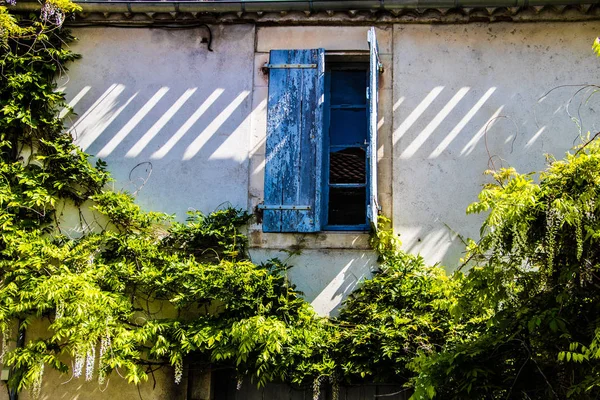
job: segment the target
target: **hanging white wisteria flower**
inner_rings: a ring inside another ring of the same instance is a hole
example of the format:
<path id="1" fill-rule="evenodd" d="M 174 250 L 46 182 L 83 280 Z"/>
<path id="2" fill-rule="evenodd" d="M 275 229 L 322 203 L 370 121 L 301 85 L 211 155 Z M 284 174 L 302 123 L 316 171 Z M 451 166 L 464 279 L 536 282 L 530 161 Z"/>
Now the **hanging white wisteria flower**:
<path id="1" fill-rule="evenodd" d="M 60 301 L 57 303 L 55 315 L 55 320 L 57 320 L 61 319 L 64 315 L 64 313 L 65 305 L 63 301 Z"/>
<path id="2" fill-rule="evenodd" d="M 339 382 L 335 375 L 333 375 L 329 377 L 330 382 L 332 386 L 332 400 L 338 400 L 339 398 Z"/>
<path id="3" fill-rule="evenodd" d="M 2 339 L 1 344 L 2 348 L 0 352 L 0 363 L 4 363 L 4 359 L 8 350 L 8 339 L 11 335 L 12 334 L 11 329 L 7 327 L 2 331 L 1 336 L 2 334 Z"/>
<path id="4" fill-rule="evenodd" d="M 236 390 L 241 390 L 243 383 L 243 379 L 242 377 L 238 377 L 236 386 Z"/>
<path id="5" fill-rule="evenodd" d="M 323 377 L 319 376 L 313 381 L 313 400 L 319 400 L 320 398 L 321 388 L 322 378 Z"/>
<path id="6" fill-rule="evenodd" d="M 85 358 L 85 353 L 78 351 L 75 356 L 75 360 L 73 370 L 73 375 L 76 379 L 77 378 L 81 377 L 86 357 Z"/>
<path id="7" fill-rule="evenodd" d="M 100 343 L 100 350 L 99 357 L 102 358 L 107 352 L 111 345 L 111 338 L 107 330 L 106 335 L 101 338 Z"/>
<path id="8" fill-rule="evenodd" d="M 93 378 L 93 372 L 95 364 L 95 355 L 96 351 L 95 346 L 92 346 L 88 351 L 86 357 L 86 369 L 85 380 L 90 382 Z"/>
<path id="9" fill-rule="evenodd" d="M 98 384 L 103 386 L 106 382 L 107 374 L 107 369 L 108 365 L 100 358 L 99 360 L 98 371 Z"/>
<path id="10" fill-rule="evenodd" d="M 106 322 L 106 326 L 107 326 L 105 335 L 101 337 L 100 342 L 98 373 L 98 382 L 101 386 L 105 383 L 106 379 L 106 364 L 104 360 L 104 357 L 107 353 L 110 348 L 111 344 L 111 338 L 108 326 L 109 324 L 109 319 L 107 318 Z"/>
<path id="11" fill-rule="evenodd" d="M 32 384 L 31 390 L 31 394 L 33 399 L 39 399 L 41 393 L 41 389 L 44 370 L 44 362 L 40 360 L 39 371 L 35 379 Z"/>
<path id="12" fill-rule="evenodd" d="M 178 384 L 181 382 L 183 374 L 183 365 L 181 360 L 177 360 L 174 366 L 175 370 L 174 375 L 174 381 L 177 385 Z"/>

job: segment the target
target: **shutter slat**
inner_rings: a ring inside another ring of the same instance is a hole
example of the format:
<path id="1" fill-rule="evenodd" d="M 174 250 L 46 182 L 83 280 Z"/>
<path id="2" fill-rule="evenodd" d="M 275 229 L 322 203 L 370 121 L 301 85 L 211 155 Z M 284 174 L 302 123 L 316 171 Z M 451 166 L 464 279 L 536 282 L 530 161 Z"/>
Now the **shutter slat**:
<path id="1" fill-rule="evenodd" d="M 306 55 L 311 59 L 305 59 L 304 62 L 315 61 L 320 68 L 316 70 L 303 70 L 302 112 L 301 129 L 303 133 L 300 140 L 301 156 L 299 161 L 300 171 L 299 178 L 301 187 L 305 189 L 300 192 L 298 201 L 301 205 L 311 201 L 319 207 L 321 203 L 322 172 L 321 174 L 323 141 L 322 137 L 323 127 L 323 109 L 324 77 L 324 51 L 316 51 Z M 298 220 L 298 232 L 308 232 L 320 230 L 320 206 L 318 211 Z M 316 71 L 317 79 L 313 79 Z"/>
<path id="2" fill-rule="evenodd" d="M 288 78 L 287 82 L 290 93 L 289 101 L 284 106 L 289 108 L 289 118 L 281 124 L 288 127 L 284 132 L 287 142 L 285 152 L 282 152 L 282 173 L 284 177 L 282 192 L 282 205 L 289 205 L 300 204 L 298 200 L 301 191 L 299 175 L 300 171 L 299 161 L 301 156 L 302 116 L 302 100 L 303 78 L 302 69 L 288 69 Z M 281 232 L 289 231 L 289 227 L 297 225 L 300 211 L 294 210 L 280 210 L 281 218 Z M 295 50 L 288 53 L 288 63 L 304 63 L 304 52 Z"/>
<path id="3" fill-rule="evenodd" d="M 368 128 L 369 140 L 369 149 L 368 153 L 369 161 L 369 196 L 370 196 L 367 215 L 374 229 L 377 229 L 377 222 L 379 207 L 377 193 L 377 135 L 378 113 L 378 82 L 380 67 L 377 39 L 376 38 L 375 30 L 372 26 L 368 33 L 368 39 L 370 50 L 370 57 L 369 80 L 368 90 L 369 120 Z"/>
<path id="4" fill-rule="evenodd" d="M 273 50 L 270 54 L 270 64 L 291 66 L 298 65 L 317 64 L 318 68 L 278 68 L 270 70 L 267 127 L 265 177 L 265 207 L 263 218 L 263 231 L 268 232 L 312 232 L 320 230 L 320 162 L 322 155 L 322 96 L 324 88 L 324 76 L 323 71 L 324 49 L 313 50 Z M 304 209 L 271 209 L 267 207 L 276 205 L 287 206 L 303 206 Z M 306 209 L 307 204 L 311 209 Z"/>
<path id="5" fill-rule="evenodd" d="M 293 98 L 294 94 L 290 87 L 293 79 L 290 75 L 291 69 L 276 69 L 270 70 L 269 83 L 268 106 L 267 136 L 266 143 L 265 184 L 265 205 L 283 204 L 283 185 L 286 171 L 285 164 L 287 142 L 291 136 L 289 131 L 295 119 L 290 117 L 290 103 L 294 103 Z M 263 217 L 263 230 L 273 232 L 281 232 L 281 213 L 277 211 L 265 210 Z M 271 52 L 271 62 L 286 63 L 289 57 L 288 52 Z"/>

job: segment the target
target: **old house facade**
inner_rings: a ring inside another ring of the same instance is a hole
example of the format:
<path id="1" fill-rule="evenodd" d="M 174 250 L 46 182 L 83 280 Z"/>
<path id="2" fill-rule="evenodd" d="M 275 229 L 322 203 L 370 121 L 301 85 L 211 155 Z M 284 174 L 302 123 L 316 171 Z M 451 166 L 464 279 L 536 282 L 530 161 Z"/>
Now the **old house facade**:
<path id="1" fill-rule="evenodd" d="M 70 121 L 70 130 L 83 150 L 107 161 L 118 188 L 134 192 L 143 208 L 175 214 L 182 221 L 190 208 L 208 212 L 227 202 L 258 214 L 248 232 L 254 262 L 279 257 L 294 265 L 289 275 L 321 315 L 333 314 L 348 293 L 376 267 L 376 257 L 368 246 L 370 223 L 377 211 L 390 218 L 407 251 L 421 254 L 429 264 L 441 263 L 451 270 L 458 267 L 466 238 L 477 238 L 481 218 L 464 214 L 486 180 L 485 169 L 512 166 L 522 173 L 544 169 L 546 152 L 559 158 L 589 131 L 598 131 L 592 118 L 599 102 L 587 85 L 596 83 L 598 63 L 590 48 L 600 29 L 600 8 L 575 1 L 484 2 L 328 1 L 125 2 L 81 1 L 83 11 L 68 23 L 79 40 L 71 47 L 83 56 L 58 80 L 76 114 Z M 147 384 L 142 390 L 144 399 L 185 398 L 185 388 L 175 388 L 168 377 L 158 376 L 157 390 Z M 136 397 L 135 389 L 116 383 L 104 393 L 93 387 L 83 398 L 103 398 L 124 391 Z M 78 382 L 47 390 L 51 399 L 54 393 L 77 393 Z"/>

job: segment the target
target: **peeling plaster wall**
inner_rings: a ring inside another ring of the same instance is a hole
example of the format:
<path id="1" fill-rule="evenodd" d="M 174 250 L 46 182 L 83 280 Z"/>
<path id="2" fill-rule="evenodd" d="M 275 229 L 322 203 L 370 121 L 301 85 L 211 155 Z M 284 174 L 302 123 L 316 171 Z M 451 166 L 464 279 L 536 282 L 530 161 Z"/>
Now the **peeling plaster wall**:
<path id="1" fill-rule="evenodd" d="M 289 272 L 290 280 L 296 284 L 320 315 L 335 315 L 341 303 L 360 281 L 371 276 L 372 271 L 377 268 L 376 256 L 369 246 L 367 233 L 346 233 L 324 232 L 316 234 L 291 234 L 263 233 L 261 224 L 252 224 L 249 229 L 252 260 L 262 261 L 276 256 L 293 266 Z M 270 49 L 302 49 L 323 48 L 327 51 L 365 51 L 369 49 L 367 41 L 368 26 L 344 27 L 324 27 L 257 27 L 254 75 L 252 129 L 250 153 L 249 188 L 249 208 L 253 209 L 264 199 L 264 179 L 266 124 L 266 106 L 268 91 L 268 78 L 260 69 L 268 61 Z M 390 216 L 392 212 L 391 192 L 392 184 L 391 168 L 392 164 L 391 154 L 392 46 L 392 26 L 375 29 L 382 61 L 387 72 L 381 76 L 380 84 L 378 134 L 378 185 L 380 192 L 380 202 L 384 213 Z M 288 253 L 281 253 L 280 249 L 292 250 L 301 249 L 301 254 L 288 258 Z"/>
<path id="2" fill-rule="evenodd" d="M 597 132 L 600 127 L 596 112 L 600 107 L 600 96 L 591 96 L 593 89 L 579 91 L 580 84 L 597 83 L 599 61 L 591 52 L 591 43 L 600 30 L 600 22 L 587 23 L 483 24 L 455 25 L 395 25 L 393 35 L 394 63 L 393 135 L 394 229 L 401 234 L 406 250 L 422 253 L 428 263 L 442 262 L 450 270 L 457 268 L 464 248 L 459 236 L 477 239 L 483 216 L 465 215 L 466 206 L 476 200 L 482 185 L 490 179 L 482 175 L 486 169 L 512 166 L 522 173 L 545 168 L 545 152 L 560 159 L 578 139 L 579 130 Z"/>
<path id="3" fill-rule="evenodd" d="M 524 173 L 544 168 L 544 152 L 560 158 L 578 138 L 578 127 L 571 118 L 579 119 L 582 132 L 595 131 L 594 114 L 599 99 L 590 92 L 570 85 L 594 82 L 598 63 L 589 46 L 600 27 L 600 22 L 568 22 L 560 23 L 509 23 L 454 25 L 383 25 L 376 30 L 385 71 L 381 77 L 378 163 L 380 198 L 384 214 L 393 216 L 393 224 L 408 251 L 421 253 L 429 264 L 441 262 L 451 270 L 457 267 L 464 247 L 460 237 L 477 237 L 483 216 L 466 216 L 465 211 L 488 179 L 482 173 L 489 167 L 513 166 Z M 271 49 L 313 48 L 322 47 L 329 51 L 367 50 L 367 26 L 255 26 L 249 25 L 213 25 L 215 52 L 208 52 L 201 39 L 207 35 L 204 29 L 176 31 L 142 29 L 82 28 L 74 30 L 80 40 L 74 47 L 84 58 L 72 65 L 66 84 L 68 96 L 78 115 L 72 119 L 72 131 L 82 148 L 107 160 L 117 186 L 135 192 L 143 208 L 175 213 L 181 221 L 189 207 L 209 212 L 225 201 L 252 210 L 263 198 L 268 79 L 261 70 Z M 248 227 L 253 256 L 264 258 L 282 249 L 301 248 L 318 251 L 297 262 L 328 267 L 310 278 L 325 281 L 337 277 L 359 252 L 369 254 L 367 233 L 321 233 L 313 235 L 264 234 L 259 223 Z M 334 310 L 338 301 L 315 296 L 312 300 L 317 309 Z M 296 282 L 302 291 L 308 286 L 301 273 Z M 336 259 L 327 258 L 326 251 L 335 251 Z"/>
<path id="4" fill-rule="evenodd" d="M 60 81 L 76 114 L 70 121 L 71 131 L 79 145 L 90 154 L 106 160 L 115 180 L 115 188 L 134 192 L 142 208 L 174 214 L 182 221 L 188 208 L 209 212 L 228 200 L 233 206 L 254 208 L 263 199 L 266 117 L 267 76 L 261 71 L 271 49 L 323 47 L 327 50 L 368 50 L 367 35 L 368 27 L 265 27 L 256 29 L 251 25 L 213 25 L 213 52 L 208 52 L 201 39 L 207 35 L 206 29 L 176 30 L 101 28 L 81 28 L 74 31 L 79 40 L 72 48 L 83 56 Z M 294 267 L 289 275 L 320 313 L 325 315 L 335 311 L 345 296 L 376 267 L 375 257 L 369 246 L 367 233 L 323 233 L 315 235 L 263 234 L 261 225 L 255 224 L 249 228 L 253 259 L 262 260 L 281 255 L 280 250 L 304 247 L 306 251 L 289 261 Z M 381 200 L 385 213 L 391 216 L 391 148 L 392 26 L 377 30 L 383 64 L 388 71 L 381 80 L 379 135 L 380 139 L 379 157 Z M 78 223 L 67 211 L 63 217 L 66 226 Z"/>
<path id="5" fill-rule="evenodd" d="M 394 229 L 400 234 L 407 250 L 422 254 L 430 265 L 441 261 L 450 270 L 456 268 L 464 248 L 461 237 L 477 238 L 482 216 L 466 216 L 465 211 L 488 179 L 482 174 L 488 167 L 513 166 L 524 173 L 544 168 L 544 152 L 560 158 L 576 140 L 579 129 L 566 111 L 579 120 L 583 132 L 595 131 L 593 114 L 599 100 L 586 89 L 572 97 L 579 88 L 570 85 L 594 82 L 598 62 L 589 47 L 600 27 L 600 22 L 568 22 L 560 23 L 510 23 L 451 25 L 382 25 L 376 29 L 385 72 L 381 75 L 378 138 L 378 183 L 383 214 L 393 216 Z M 322 47 L 329 51 L 367 50 L 367 26 L 255 26 L 249 25 L 212 25 L 215 52 L 208 52 L 201 39 L 207 35 L 204 29 L 173 31 L 143 29 L 83 28 L 74 30 L 80 41 L 72 47 L 84 57 L 72 65 L 65 84 L 69 98 L 78 115 L 72 119 L 72 131 L 84 150 L 106 159 L 118 187 L 137 192 L 138 202 L 146 209 L 175 213 L 181 221 L 189 207 L 209 212 L 225 201 L 252 210 L 263 198 L 268 79 L 261 69 L 268 60 L 269 50 Z M 293 263 L 317 266 L 309 280 L 323 281 L 323 291 L 359 254 L 369 255 L 367 233 L 265 234 L 256 222 L 248 228 L 253 257 L 265 259 L 283 249 L 306 249 Z M 335 311 L 340 298 L 311 297 L 317 310 Z M 304 273 L 294 281 L 305 292 L 313 291 Z M 377 265 L 364 265 L 364 276 Z"/>
<path id="6" fill-rule="evenodd" d="M 79 40 L 71 46 L 74 51 L 83 55 L 82 59 L 72 64 L 59 83 L 64 86 L 77 115 L 71 118 L 71 130 L 78 144 L 89 153 L 105 160 L 116 181 L 115 187 L 137 193 L 139 204 L 146 209 L 176 214 L 183 221 L 189 208 L 210 212 L 226 201 L 240 208 L 247 205 L 248 155 L 250 125 L 254 29 L 252 25 L 213 26 L 213 53 L 201 39 L 208 36 L 205 28 L 181 30 L 100 28 L 80 28 L 73 31 Z"/>
<path id="7" fill-rule="evenodd" d="M 591 42 L 600 30 L 600 22 L 512 23 L 453 25 L 383 25 L 376 28 L 385 72 L 381 77 L 378 162 L 380 198 L 384 214 L 393 216 L 394 229 L 401 235 L 406 250 L 422 254 L 430 265 L 441 261 L 450 270 L 455 269 L 464 247 L 459 236 L 477 238 L 482 216 L 466 216 L 464 210 L 474 200 L 487 179 L 482 172 L 490 167 L 513 166 L 524 173 L 545 168 L 544 152 L 560 158 L 577 140 L 579 126 L 583 132 L 598 132 L 595 115 L 600 99 L 576 85 L 596 82 L 599 62 L 591 52 Z M 189 207 L 209 212 L 225 201 L 252 210 L 263 199 L 266 120 L 267 77 L 260 71 L 272 49 L 323 47 L 327 50 L 367 50 L 367 26 L 285 26 L 257 27 L 249 24 L 212 26 L 214 38 L 212 54 L 201 41 L 207 32 L 203 29 L 169 31 L 148 29 L 80 28 L 73 30 L 80 40 L 72 48 L 83 55 L 60 80 L 77 115 L 71 118 L 72 132 L 83 149 L 106 160 L 116 180 L 115 187 L 137 193 L 138 202 L 145 209 L 175 213 L 181 221 Z M 252 261 L 261 262 L 276 256 L 292 265 L 288 275 L 321 315 L 335 314 L 344 298 L 377 267 L 375 254 L 369 249 L 367 233 L 264 234 L 259 223 L 249 226 Z M 42 398 L 135 398 L 135 389 L 114 378 L 107 392 L 79 380 L 60 385 L 69 378 L 48 372 Z M 141 387 L 144 399 L 177 398 L 182 390 L 173 387 L 171 371 L 164 371 L 154 391 L 149 383 Z M 301 253 L 290 257 L 290 252 L 300 249 Z M 78 223 L 67 214 L 65 220 Z"/>

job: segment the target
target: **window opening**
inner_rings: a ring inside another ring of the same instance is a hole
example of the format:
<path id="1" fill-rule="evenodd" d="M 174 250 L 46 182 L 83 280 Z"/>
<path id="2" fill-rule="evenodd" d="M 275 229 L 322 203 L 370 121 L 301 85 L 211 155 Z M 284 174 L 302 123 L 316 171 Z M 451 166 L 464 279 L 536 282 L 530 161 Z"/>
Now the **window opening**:
<path id="1" fill-rule="evenodd" d="M 376 229 L 378 209 L 377 194 L 377 130 L 378 74 L 383 71 L 379 60 L 375 30 L 372 26 L 367 33 L 369 52 L 358 51 L 326 53 L 324 49 L 271 50 L 267 68 L 269 72 L 269 87 L 267 109 L 264 203 L 257 206 L 263 213 L 263 232 L 317 232 L 323 230 L 368 230 L 370 226 Z"/>
<path id="2" fill-rule="evenodd" d="M 324 194 L 325 230 L 368 230 L 367 209 L 369 196 L 367 150 L 369 144 L 368 131 L 368 107 L 367 103 L 368 63 L 358 62 L 326 62 L 325 89 L 325 143 Z"/>

